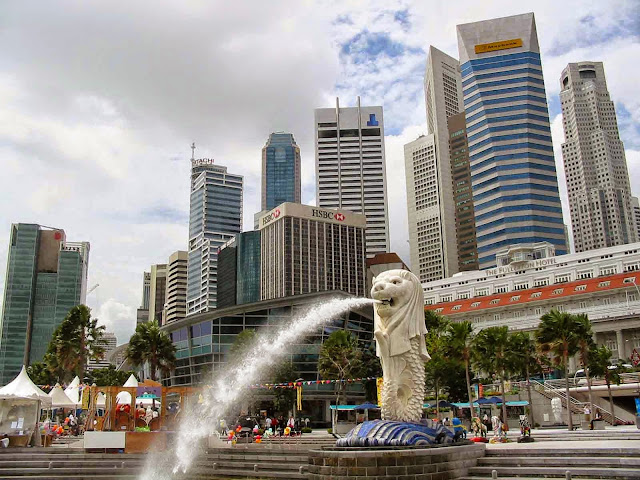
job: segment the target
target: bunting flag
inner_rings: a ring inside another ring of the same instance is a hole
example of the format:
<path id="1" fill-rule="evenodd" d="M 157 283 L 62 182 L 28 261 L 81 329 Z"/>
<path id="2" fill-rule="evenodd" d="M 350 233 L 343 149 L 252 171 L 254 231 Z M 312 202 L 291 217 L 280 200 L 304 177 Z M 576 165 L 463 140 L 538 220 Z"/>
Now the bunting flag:
<path id="1" fill-rule="evenodd" d="M 360 378 L 346 379 L 339 380 L 335 379 L 325 380 L 301 381 L 295 382 L 273 383 L 255 384 L 250 386 L 250 388 L 259 389 L 295 388 L 307 385 L 325 384 L 348 383 L 357 383 L 359 382 L 376 380 L 376 377 L 364 377 Z"/>

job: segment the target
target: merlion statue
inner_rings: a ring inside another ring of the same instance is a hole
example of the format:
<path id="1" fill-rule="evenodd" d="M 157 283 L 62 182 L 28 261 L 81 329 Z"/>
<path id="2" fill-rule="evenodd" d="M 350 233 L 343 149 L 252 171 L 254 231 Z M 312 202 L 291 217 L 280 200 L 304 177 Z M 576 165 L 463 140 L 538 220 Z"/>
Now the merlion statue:
<path id="1" fill-rule="evenodd" d="M 430 359 L 426 349 L 425 338 L 426 330 L 424 314 L 424 301 L 422 287 L 417 277 L 407 270 L 389 270 L 375 277 L 371 293 L 372 298 L 380 302 L 374 305 L 374 334 L 376 342 L 376 353 L 381 362 L 383 372 L 382 405 L 382 419 L 417 423 L 422 418 L 425 375 L 424 363 Z"/>
<path id="2" fill-rule="evenodd" d="M 424 394 L 425 371 L 424 365 L 430 358 L 426 350 L 423 290 L 418 278 L 407 270 L 391 270 L 382 273 L 374 279 L 371 295 L 377 301 L 374 305 L 374 335 L 376 342 L 376 353 L 382 363 L 383 381 L 381 396 L 382 420 L 365 421 L 354 428 L 344 437 L 337 440 L 337 447 L 372 446 L 415 446 L 454 443 L 457 439 L 454 433 L 438 422 L 422 418 Z"/>

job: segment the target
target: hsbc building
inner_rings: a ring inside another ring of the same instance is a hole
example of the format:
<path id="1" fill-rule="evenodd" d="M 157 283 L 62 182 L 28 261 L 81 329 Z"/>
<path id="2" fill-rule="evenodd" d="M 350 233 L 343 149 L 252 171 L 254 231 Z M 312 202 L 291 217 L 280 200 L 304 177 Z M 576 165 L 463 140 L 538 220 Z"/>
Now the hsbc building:
<path id="1" fill-rule="evenodd" d="M 258 224 L 261 234 L 261 300 L 272 299 L 301 294 L 334 290 L 340 290 L 358 296 L 366 296 L 365 271 L 366 252 L 365 239 L 366 216 L 344 210 L 328 209 L 294 203 L 284 203 L 260 216 Z"/>

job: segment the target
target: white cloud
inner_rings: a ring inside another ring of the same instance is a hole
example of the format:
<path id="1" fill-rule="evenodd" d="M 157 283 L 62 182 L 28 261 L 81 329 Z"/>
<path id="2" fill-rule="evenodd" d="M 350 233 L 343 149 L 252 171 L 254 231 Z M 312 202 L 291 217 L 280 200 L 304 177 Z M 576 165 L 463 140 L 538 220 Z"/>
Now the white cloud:
<path id="1" fill-rule="evenodd" d="M 315 197 L 313 108 L 333 105 L 337 94 L 345 105 L 354 105 L 357 94 L 366 103 L 385 107 L 387 171 L 392 248 L 408 262 L 403 145 L 426 130 L 422 78 L 429 44 L 457 56 L 455 24 L 535 10 L 549 98 L 557 98 L 559 73 L 568 61 L 603 60 L 611 93 L 619 108 L 630 112 L 621 130 L 626 146 L 633 188 L 638 193 L 640 162 L 639 104 L 635 89 L 640 54 L 634 12 L 636 2 L 510 2 L 371 1 L 365 7 L 360 1 L 286 2 L 185 1 L 159 5 L 149 0 L 130 3 L 68 3 L 63 10 L 53 3 L 39 3 L 36 14 L 26 1 L 4 1 L 0 6 L 0 104 L 0 199 L 0 272 L 5 270 L 10 222 L 32 222 L 64 228 L 70 241 L 91 241 L 89 283 L 101 285 L 87 300 L 97 316 L 126 340 L 135 327 L 135 309 L 140 304 L 142 272 L 153 263 L 165 262 L 172 251 L 186 249 L 190 143 L 197 142 L 197 156 L 212 158 L 245 177 L 244 229 L 252 228 L 254 212 L 259 209 L 261 150 L 270 132 L 280 130 L 293 132 L 302 152 L 303 201 L 312 203 Z M 351 55 L 340 54 L 343 46 L 364 32 L 359 41 L 368 51 L 351 48 Z M 560 125 L 555 117 L 552 128 L 557 151 Z M 582 42 L 583 36 L 598 42 L 594 47 Z"/>

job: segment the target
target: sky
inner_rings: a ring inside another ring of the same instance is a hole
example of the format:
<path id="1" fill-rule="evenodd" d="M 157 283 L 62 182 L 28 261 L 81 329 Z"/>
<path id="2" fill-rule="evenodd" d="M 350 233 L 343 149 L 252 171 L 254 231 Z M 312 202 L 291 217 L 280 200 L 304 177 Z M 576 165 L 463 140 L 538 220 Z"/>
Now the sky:
<path id="1" fill-rule="evenodd" d="M 640 100 L 637 83 L 640 78 L 640 1 L 449 1 L 264 1 L 182 0 L 178 2 L 4 0 L 0 7 L 0 271 L 5 272 L 11 222 L 35 223 L 65 229 L 68 241 L 90 241 L 89 286 L 100 285 L 86 298 L 93 315 L 117 335 L 119 344 L 127 342 L 135 327 L 136 309 L 141 304 L 143 272 L 155 263 L 165 263 L 172 252 L 187 249 L 191 142 L 196 142 L 196 157 L 209 157 L 244 178 L 244 231 L 253 228 L 253 214 L 260 209 L 261 150 L 272 131 L 291 131 L 301 149 L 303 203 L 315 204 L 314 108 L 331 107 L 339 95 L 341 106 L 354 106 L 359 94 L 363 105 L 382 105 L 385 113 L 386 152 L 391 249 L 409 263 L 403 145 L 427 132 L 423 85 L 427 49 L 432 45 L 457 58 L 456 25 L 531 11 L 535 12 L 566 224 L 569 220 L 560 146 L 563 141 L 559 95 L 559 76 L 568 62 L 603 61 L 609 89 L 616 108 L 634 194 L 640 194 Z"/>

